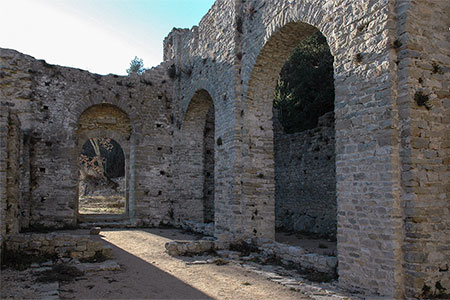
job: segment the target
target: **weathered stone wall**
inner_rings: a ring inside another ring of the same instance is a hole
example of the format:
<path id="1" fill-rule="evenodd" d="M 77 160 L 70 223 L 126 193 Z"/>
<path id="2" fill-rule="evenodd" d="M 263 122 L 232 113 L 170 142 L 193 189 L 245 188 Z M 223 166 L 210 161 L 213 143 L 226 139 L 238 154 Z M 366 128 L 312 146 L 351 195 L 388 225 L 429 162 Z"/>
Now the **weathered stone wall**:
<path id="1" fill-rule="evenodd" d="M 107 257 L 112 257 L 112 250 L 111 246 L 107 245 L 98 238 L 94 238 L 88 235 L 78 235 L 63 233 L 51 233 L 47 234 L 33 233 L 27 233 L 25 234 L 18 234 L 9 236 L 6 241 L 6 247 L 7 251 L 18 251 L 16 252 L 34 255 L 47 255 L 60 257 L 68 257 L 77 259 L 94 257 L 95 253 L 100 253 Z"/>
<path id="2" fill-rule="evenodd" d="M 274 126 L 275 176 L 275 215 L 276 227 L 285 230 L 303 231 L 321 236 L 336 237 L 336 188 L 334 138 L 334 122 L 333 113 L 328 113 L 320 117 L 316 128 L 293 134 L 285 134 Z"/>
<path id="3" fill-rule="evenodd" d="M 2 101 L 6 101 L 13 112 L 17 113 L 21 123 L 21 132 L 25 134 L 23 149 L 24 162 L 22 170 L 26 174 L 29 167 L 29 192 L 24 189 L 22 202 L 26 208 L 22 213 L 29 213 L 22 218 L 24 227 L 31 226 L 61 227 L 75 225 L 77 221 L 78 146 L 77 128 L 80 117 L 85 110 L 97 105 L 111 105 L 124 112 L 129 118 L 132 132 L 129 143 L 130 160 L 135 167 L 134 172 L 130 173 L 129 185 L 135 187 L 130 192 L 129 198 L 137 199 L 129 212 L 129 220 L 142 224 L 157 224 L 169 221 L 169 194 L 171 181 L 170 166 L 172 139 L 172 81 L 167 75 L 167 65 L 162 65 L 139 76 L 122 77 L 114 75 L 101 76 L 80 70 L 50 65 L 12 50 L 0 49 L 1 75 L 0 89 L 2 94 Z"/>
<path id="4" fill-rule="evenodd" d="M 214 136 L 214 107 L 211 106 L 207 114 L 204 132 L 204 141 L 203 145 L 204 157 L 204 177 L 203 190 L 204 212 L 204 222 L 207 223 L 214 222 L 214 193 L 215 189 L 214 180 L 214 143 L 215 145 Z"/>
<path id="5" fill-rule="evenodd" d="M 397 37 L 394 54 L 397 64 L 397 93 L 399 110 L 398 121 L 400 145 L 401 196 L 404 202 L 404 241 L 403 245 L 405 282 L 407 296 L 428 298 L 434 294 L 450 293 L 450 214 L 449 210 L 450 188 L 450 149 L 450 42 L 448 28 L 448 16 L 450 12 L 450 3 L 446 1 L 399 1 L 395 7 L 398 21 L 396 31 Z M 425 96 L 423 100 L 429 100 L 420 104 L 420 95 Z"/>
<path id="6" fill-rule="evenodd" d="M 8 114 L 7 103 L 3 102 L 0 102 L 0 262 L 1 264 L 4 240 L 6 233 L 6 210 L 7 188 L 7 161 L 8 125 Z"/>
<path id="7" fill-rule="evenodd" d="M 273 92 L 281 67 L 301 40 L 319 30 L 325 35 L 334 58 L 336 183 L 338 272 L 340 285 L 394 298 L 448 292 L 449 230 L 449 104 L 448 1 L 402 0 L 369 1 L 285 0 L 218 0 L 198 25 L 189 30 L 174 29 L 164 41 L 164 63 L 141 76 L 121 77 L 113 75 L 101 76 L 79 70 L 49 65 L 11 50 L 0 49 L 0 98 L 19 119 L 23 139 L 21 163 L 21 195 L 18 200 L 23 208 L 20 226 L 40 225 L 61 227 L 76 224 L 77 174 L 77 126 L 81 113 L 93 105 L 109 104 L 117 107 L 129 117 L 131 128 L 129 162 L 136 167 L 129 177 L 131 205 L 129 219 L 139 225 L 153 225 L 173 219 L 183 224 L 190 220 L 202 223 L 204 216 L 204 155 L 183 155 L 183 135 L 194 123 L 190 111 L 202 111 L 200 138 L 191 140 L 191 149 L 204 150 L 204 123 L 209 108 L 196 101 L 197 93 L 207 93 L 214 108 L 214 168 L 215 234 L 222 247 L 232 240 L 251 238 L 275 238 L 275 172 L 274 139 L 272 118 Z M 7 150 L 0 154 L 0 195 L 4 206 L 7 192 Z M 8 148 L 6 125 L 9 113 L 1 112 L 0 148 L 4 150 Z M 195 170 L 194 180 L 181 176 L 183 163 Z M 1 230 L 5 230 L 3 213 Z"/>
<path id="8" fill-rule="evenodd" d="M 241 79 L 237 78 L 238 71 L 235 66 L 236 56 L 236 30 L 237 18 L 236 7 L 241 1 L 217 0 L 198 25 L 189 30 L 180 30 L 176 29 L 169 34 L 164 43 L 164 54 L 165 60 L 171 59 L 174 65 L 172 74 L 175 79 L 174 86 L 174 121 L 175 127 L 174 150 L 180 143 L 187 109 L 196 92 L 205 91 L 209 94 L 213 102 L 215 113 L 215 146 L 214 155 L 215 169 L 214 174 L 215 190 L 214 194 L 215 208 L 215 227 L 218 235 L 223 234 L 227 236 L 234 233 L 241 234 L 241 203 L 239 197 L 239 180 L 235 178 L 235 174 L 240 172 L 237 165 L 236 148 L 240 146 L 235 143 L 234 130 L 240 127 L 235 120 L 238 104 L 235 95 L 240 93 L 236 89 L 236 82 Z M 181 186 L 177 183 L 172 197 L 175 202 L 183 203 L 183 194 L 178 192 L 192 189 L 190 182 L 181 182 Z M 173 155 L 175 160 L 177 155 Z M 174 161 L 174 166 L 178 165 Z"/>
<path id="9" fill-rule="evenodd" d="M 210 215 L 210 204 L 205 201 L 213 199 L 208 197 L 207 191 L 211 188 L 208 185 L 208 177 L 214 176 L 213 170 L 206 171 L 208 167 L 211 168 L 210 161 L 206 158 L 212 154 L 206 155 L 206 150 L 212 150 L 211 139 L 215 132 L 213 131 L 205 135 L 207 127 L 213 129 L 208 123 L 208 117 L 213 118 L 214 107 L 211 97 L 206 91 L 202 90 L 195 94 L 188 108 L 184 121 L 180 140 L 178 144 L 174 146 L 174 176 L 175 190 L 173 202 L 174 212 L 174 218 L 176 222 L 189 221 L 204 222 L 207 215 Z"/>
<path id="10" fill-rule="evenodd" d="M 244 202 L 252 208 L 247 210 L 245 227 L 248 232 L 257 232 L 267 237 L 273 236 L 274 194 L 272 113 L 273 92 L 280 69 L 300 40 L 319 30 L 325 35 L 334 58 L 335 98 L 337 220 L 338 224 L 337 239 L 340 283 L 346 287 L 367 289 L 371 292 L 392 296 L 402 295 L 402 281 L 397 277 L 401 272 L 401 250 L 398 244 L 398 234 L 401 230 L 397 223 L 395 207 L 398 207 L 398 182 L 395 177 L 394 148 L 393 129 L 385 124 L 394 117 L 389 113 L 393 109 L 394 99 L 391 94 L 392 80 L 389 70 L 390 62 L 389 17 L 394 13 L 386 2 L 356 1 L 266 1 L 264 6 L 257 1 L 252 1 L 247 5 L 253 5 L 254 13 L 244 15 L 244 25 L 242 73 L 244 96 L 243 136 L 245 161 L 244 176 Z M 260 216 L 252 218 L 257 210 Z"/>
<path id="11" fill-rule="evenodd" d="M 20 163 L 21 141 L 22 138 L 20 130 L 20 122 L 15 114 L 10 114 L 8 120 L 7 128 L 8 130 L 7 153 L 7 191 L 4 208 L 6 213 L 4 221 L 5 221 L 5 235 L 17 234 L 19 231 L 19 226 L 20 208 L 19 204 L 20 196 L 20 182 L 21 176 Z"/>
<path id="12" fill-rule="evenodd" d="M 335 89 L 336 187 L 337 204 L 339 279 L 343 286 L 362 289 L 391 297 L 402 297 L 405 293 L 405 272 L 403 260 L 409 253 L 402 245 L 404 238 L 404 208 L 410 197 L 424 199 L 426 195 L 413 192 L 409 195 L 403 192 L 401 168 L 410 168 L 402 157 L 400 139 L 409 142 L 409 133 L 401 134 L 403 123 L 399 118 L 402 105 L 398 100 L 399 92 L 404 84 L 397 69 L 396 40 L 399 34 L 408 34 L 408 26 L 401 25 L 410 11 L 413 15 L 412 22 L 423 17 L 410 8 L 410 1 L 293 1 L 271 0 L 267 1 L 217 1 L 200 25 L 191 30 L 173 31 L 166 41 L 178 39 L 176 43 L 166 43 L 166 57 L 174 58 L 175 70 L 187 65 L 189 72 L 178 75 L 175 90 L 175 120 L 182 120 L 188 102 L 200 87 L 209 91 L 216 107 L 216 236 L 222 239 L 229 232 L 233 238 L 252 237 L 274 238 L 275 210 L 274 153 L 272 123 L 273 92 L 280 69 L 300 40 L 319 30 L 325 35 L 334 58 Z M 448 59 L 448 55 L 438 54 L 435 59 L 442 63 Z M 434 45 L 423 39 L 412 37 L 416 43 Z M 437 4 L 431 10 L 436 13 L 447 8 Z M 444 38 L 434 46 L 446 50 Z M 448 251 L 434 243 L 434 251 Z M 447 31 L 439 27 L 435 29 L 443 36 Z M 425 1 L 414 2 L 415 7 L 425 5 Z M 436 34 L 428 33 L 427 38 L 432 40 Z M 426 193 L 436 195 L 435 190 L 431 188 Z M 230 18 L 223 17 L 231 12 Z"/>

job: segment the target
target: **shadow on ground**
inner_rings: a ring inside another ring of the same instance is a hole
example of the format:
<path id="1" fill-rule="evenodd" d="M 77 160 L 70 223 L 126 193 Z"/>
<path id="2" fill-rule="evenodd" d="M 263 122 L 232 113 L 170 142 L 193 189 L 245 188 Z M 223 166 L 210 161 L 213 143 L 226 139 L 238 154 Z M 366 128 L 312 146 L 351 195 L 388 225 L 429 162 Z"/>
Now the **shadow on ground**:
<path id="1" fill-rule="evenodd" d="M 155 266 L 104 240 L 104 242 L 112 247 L 114 255 L 114 259 L 121 265 L 122 271 L 112 271 L 97 273 L 89 273 L 74 282 L 64 284 L 61 288 L 61 298 L 64 299 L 214 299 Z"/>

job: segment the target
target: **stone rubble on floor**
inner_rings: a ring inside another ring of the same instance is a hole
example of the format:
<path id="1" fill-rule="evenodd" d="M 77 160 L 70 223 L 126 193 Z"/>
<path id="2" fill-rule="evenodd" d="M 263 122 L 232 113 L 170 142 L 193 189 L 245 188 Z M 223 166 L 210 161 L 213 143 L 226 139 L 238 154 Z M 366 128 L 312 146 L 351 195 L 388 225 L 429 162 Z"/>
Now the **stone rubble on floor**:
<path id="1" fill-rule="evenodd" d="M 35 263 L 31 264 L 29 269 L 25 270 L 21 276 L 21 278 L 30 277 L 30 281 L 34 282 L 40 273 L 52 270 L 52 266 L 56 264 L 66 264 L 74 266 L 81 271 L 86 273 L 90 272 L 113 271 L 117 271 L 121 269 L 120 265 L 116 261 L 112 260 L 96 263 L 81 263 L 78 259 L 62 258 L 55 262 L 49 261 L 41 263 Z M 58 300 L 60 293 L 60 283 L 57 281 L 53 282 L 37 282 L 26 288 L 28 295 L 33 295 L 33 299 L 50 300 Z M 9 290 L 7 294 L 1 296 L 3 297 L 17 299 L 28 298 L 19 291 L 13 291 Z"/>

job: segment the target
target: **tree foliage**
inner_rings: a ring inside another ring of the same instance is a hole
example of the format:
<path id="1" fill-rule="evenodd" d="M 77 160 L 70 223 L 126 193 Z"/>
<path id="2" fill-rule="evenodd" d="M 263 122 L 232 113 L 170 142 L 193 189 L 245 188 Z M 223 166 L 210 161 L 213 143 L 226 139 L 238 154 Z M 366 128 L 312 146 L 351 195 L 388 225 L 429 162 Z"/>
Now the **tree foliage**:
<path id="1" fill-rule="evenodd" d="M 279 119 L 286 133 L 292 133 L 314 128 L 317 126 L 318 118 L 324 114 L 334 110 L 334 95 L 333 58 L 325 37 L 319 31 L 310 37 L 302 41 L 289 59 L 282 68 L 279 80 L 274 93 L 274 106 L 279 112 Z"/>
<path id="2" fill-rule="evenodd" d="M 130 63 L 130 69 L 129 67 L 126 71 L 128 75 L 135 74 L 142 74 L 146 70 L 144 67 L 143 59 L 139 58 L 136 55 L 135 57 Z"/>

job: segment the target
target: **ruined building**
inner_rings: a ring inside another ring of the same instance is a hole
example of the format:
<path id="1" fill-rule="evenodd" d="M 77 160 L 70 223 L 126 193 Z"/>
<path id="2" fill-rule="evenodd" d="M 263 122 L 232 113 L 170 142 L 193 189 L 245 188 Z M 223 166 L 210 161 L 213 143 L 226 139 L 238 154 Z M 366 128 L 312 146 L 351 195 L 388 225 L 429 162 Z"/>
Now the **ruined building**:
<path id="1" fill-rule="evenodd" d="M 276 226 L 337 236 L 337 270 L 340 286 L 395 298 L 419 296 L 425 289 L 450 291 L 450 216 L 449 212 L 450 144 L 450 69 L 449 1 L 403 0 L 246 0 L 217 0 L 198 25 L 190 29 L 174 29 L 164 41 L 164 62 L 143 74 L 126 77 L 113 75 L 102 76 L 76 69 L 52 65 L 10 49 L 0 49 L 0 158 L 1 244 L 14 234 L 36 228 L 71 228 L 83 222 L 115 222 L 130 226 L 184 225 L 213 222 L 213 234 L 224 244 L 242 239 L 274 240 Z M 326 38 L 334 59 L 335 118 L 324 116 L 315 130 L 291 135 L 277 134 L 272 108 L 274 89 L 282 66 L 298 43 L 319 30 Z M 79 154 L 84 143 L 92 137 L 109 137 L 120 143 L 125 159 L 125 213 L 111 216 L 80 214 L 78 208 Z M 297 187 L 309 194 L 296 202 L 290 195 Z"/>

